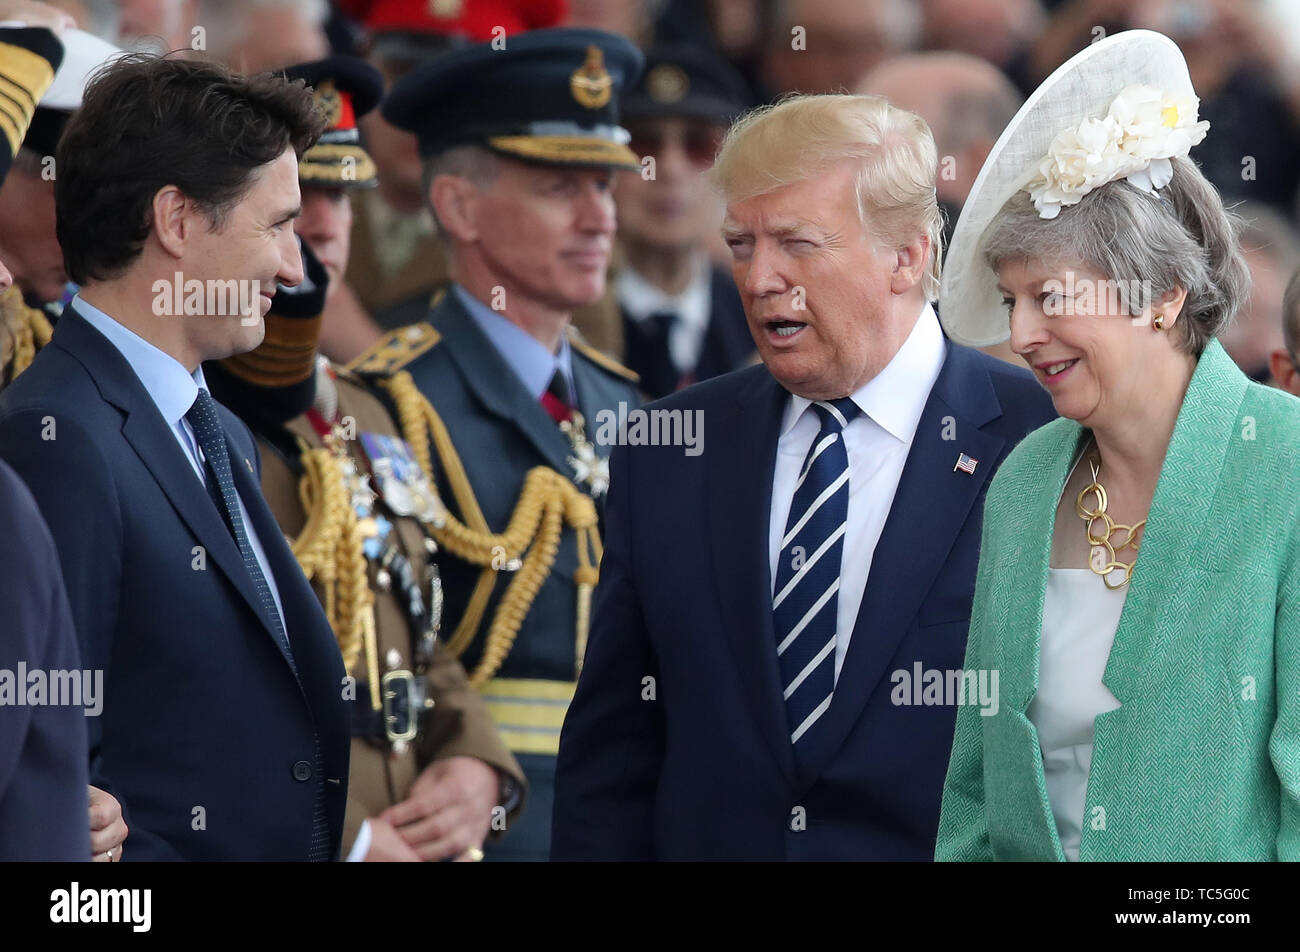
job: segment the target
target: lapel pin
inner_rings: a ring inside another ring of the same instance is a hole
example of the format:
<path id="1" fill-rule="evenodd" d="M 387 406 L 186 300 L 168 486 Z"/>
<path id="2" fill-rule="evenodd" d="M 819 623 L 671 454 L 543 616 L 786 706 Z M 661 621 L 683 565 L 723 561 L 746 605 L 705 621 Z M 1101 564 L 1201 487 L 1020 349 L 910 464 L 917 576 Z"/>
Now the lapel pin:
<path id="1" fill-rule="evenodd" d="M 959 470 L 967 474 L 974 474 L 977 465 L 979 460 L 969 457 L 966 453 L 961 453 L 954 467 L 954 472 Z"/>
<path id="2" fill-rule="evenodd" d="M 244 461 L 250 473 L 255 475 L 255 471 L 253 466 L 248 458 L 244 458 Z"/>

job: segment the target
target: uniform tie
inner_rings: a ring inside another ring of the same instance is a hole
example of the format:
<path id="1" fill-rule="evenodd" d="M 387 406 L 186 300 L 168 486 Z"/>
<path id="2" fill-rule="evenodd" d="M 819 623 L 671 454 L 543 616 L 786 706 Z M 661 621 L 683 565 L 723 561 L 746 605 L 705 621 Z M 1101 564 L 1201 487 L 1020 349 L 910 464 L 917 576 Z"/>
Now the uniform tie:
<path id="1" fill-rule="evenodd" d="M 193 405 L 185 416 L 193 429 L 206 463 L 207 474 L 206 483 L 209 495 L 237 544 L 246 570 L 253 583 L 265 616 L 296 677 L 298 672 L 282 620 L 269 587 L 249 540 L 240 511 L 239 501 L 232 475 L 225 433 L 218 415 L 215 402 L 207 390 L 200 388 Z M 316 790 L 313 814 L 313 823 L 309 859 L 314 862 L 328 860 L 329 831 L 326 818 L 324 784 L 319 738 L 315 738 L 315 769 Z"/>
<path id="2" fill-rule="evenodd" d="M 673 328 L 680 320 L 677 314 L 670 312 L 654 312 L 641 321 L 629 319 L 625 320 L 626 354 L 626 365 L 641 377 L 641 389 L 651 398 L 658 398 L 674 392 L 680 384 L 682 375 L 672 358 L 670 340 Z"/>
<path id="3" fill-rule="evenodd" d="M 551 417 L 558 423 L 566 422 L 572 418 L 574 406 L 568 383 L 561 370 L 557 367 L 545 392 L 541 398 L 541 403 Z"/>
<path id="4" fill-rule="evenodd" d="M 830 705 L 833 692 L 838 596 L 849 495 L 848 459 L 841 430 L 861 412 L 850 398 L 811 404 L 821 419 L 821 428 L 808 452 L 795 487 L 786 529 L 781 541 L 773 604 L 779 666 L 792 743 L 798 761 L 816 724 Z"/>

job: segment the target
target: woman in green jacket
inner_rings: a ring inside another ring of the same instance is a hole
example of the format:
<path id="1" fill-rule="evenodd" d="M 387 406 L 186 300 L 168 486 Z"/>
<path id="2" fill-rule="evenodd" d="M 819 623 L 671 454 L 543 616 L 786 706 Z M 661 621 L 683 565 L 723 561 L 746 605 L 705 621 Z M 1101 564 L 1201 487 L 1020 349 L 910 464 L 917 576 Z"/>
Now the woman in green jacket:
<path id="1" fill-rule="evenodd" d="M 1206 134 L 1180 51 L 1160 34 L 1133 30 L 1092 45 L 1054 73 L 1010 125 L 986 163 L 953 237 L 940 310 L 952 338 L 980 345 L 1007 338 L 1051 394 L 1061 418 L 1030 435 L 1004 462 L 989 489 L 965 669 L 999 672 L 999 704 L 961 708 L 943 797 L 936 856 L 940 860 L 1265 860 L 1300 857 L 1300 400 L 1248 381 L 1215 339 L 1248 293 L 1249 277 L 1238 247 L 1234 222 L 1187 153 Z"/>

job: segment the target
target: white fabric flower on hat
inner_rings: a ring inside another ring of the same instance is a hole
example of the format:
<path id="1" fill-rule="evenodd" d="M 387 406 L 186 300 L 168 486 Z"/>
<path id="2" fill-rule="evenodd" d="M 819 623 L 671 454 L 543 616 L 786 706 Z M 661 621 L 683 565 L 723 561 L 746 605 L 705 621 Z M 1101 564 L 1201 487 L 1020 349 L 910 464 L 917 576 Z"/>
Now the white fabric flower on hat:
<path id="1" fill-rule="evenodd" d="M 1192 147 L 1203 140 L 1210 123 L 1197 120 L 1199 101 L 1195 96 L 1166 96 L 1153 86 L 1135 85 L 1124 88 L 1112 102 L 1105 117 L 1084 119 L 1077 128 L 1058 133 L 1027 187 L 1041 218 L 1054 219 L 1063 207 L 1076 204 L 1082 197 L 1101 185 L 1126 177 L 1131 184 L 1150 192 L 1167 184 L 1172 177 L 1172 157 L 1187 155 Z"/>
<path id="2" fill-rule="evenodd" d="M 1108 115 L 1116 120 L 1122 129 L 1120 149 L 1139 160 L 1165 159 L 1187 154 L 1191 147 L 1202 141 L 1209 127 L 1206 121 L 1197 121 L 1199 101 L 1196 97 L 1167 97 L 1152 86 L 1136 85 L 1124 89 L 1112 103 Z"/>
<path id="3" fill-rule="evenodd" d="M 1039 164 L 1038 174 L 1027 188 L 1041 217 L 1054 219 L 1062 207 L 1075 204 L 1086 194 L 1100 185 L 1123 175 L 1133 161 L 1119 149 L 1120 126 L 1109 116 L 1099 119 L 1089 118 L 1074 129 L 1065 130 L 1056 136 L 1047 154 Z"/>

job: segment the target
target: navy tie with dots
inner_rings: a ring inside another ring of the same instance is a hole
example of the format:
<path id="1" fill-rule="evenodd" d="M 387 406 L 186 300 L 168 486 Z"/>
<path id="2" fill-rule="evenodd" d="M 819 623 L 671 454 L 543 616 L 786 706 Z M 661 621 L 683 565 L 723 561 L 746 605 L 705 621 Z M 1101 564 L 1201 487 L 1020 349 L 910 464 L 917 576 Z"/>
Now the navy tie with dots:
<path id="1" fill-rule="evenodd" d="M 215 402 L 206 389 L 200 388 L 193 405 L 185 416 L 193 429 L 206 463 L 207 473 L 206 484 L 210 497 L 238 545 L 245 567 L 252 581 L 264 614 L 296 677 L 298 673 L 279 611 L 249 540 L 240 511 L 239 500 L 232 476 L 225 432 L 218 415 Z M 314 862 L 327 860 L 329 839 L 319 738 L 316 737 L 315 772 L 316 791 L 313 812 L 313 824 L 309 860 Z"/>
<path id="2" fill-rule="evenodd" d="M 828 708 L 833 694 L 839 587 L 849 499 L 849 469 L 842 431 L 861 411 L 849 397 L 811 404 L 821 419 L 821 428 L 808 452 L 795 487 L 785 533 L 781 541 L 774 592 L 774 617 L 780 675 L 796 761 L 800 761 L 809 737 Z"/>

